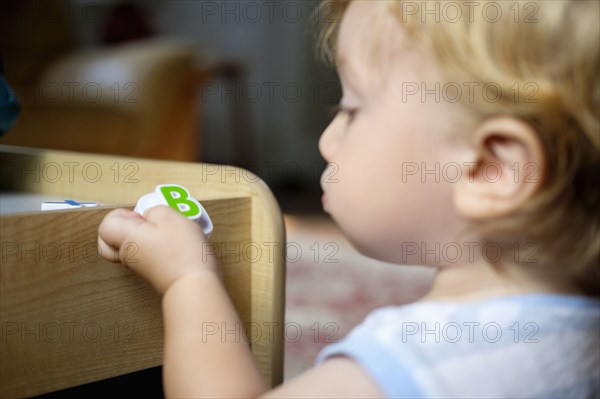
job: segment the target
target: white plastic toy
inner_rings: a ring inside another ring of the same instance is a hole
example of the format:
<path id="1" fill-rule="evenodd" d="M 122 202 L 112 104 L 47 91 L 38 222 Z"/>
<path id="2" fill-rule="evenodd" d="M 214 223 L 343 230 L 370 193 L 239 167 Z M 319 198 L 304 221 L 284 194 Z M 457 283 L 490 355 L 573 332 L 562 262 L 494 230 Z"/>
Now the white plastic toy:
<path id="1" fill-rule="evenodd" d="M 58 202 L 50 201 L 43 202 L 41 205 L 41 211 L 55 210 L 68 209 L 73 209 L 87 207 L 94 207 L 100 205 L 96 202 L 82 202 L 68 199 L 63 201 Z"/>
<path id="2" fill-rule="evenodd" d="M 208 214 L 201 204 L 196 199 L 192 197 L 189 191 L 181 185 L 173 184 L 163 184 L 157 186 L 154 192 L 142 196 L 138 201 L 134 209 L 135 212 L 143 216 L 146 211 L 150 208 L 159 205 L 167 205 L 174 209 L 189 219 L 199 223 L 205 235 L 209 237 L 213 229 L 213 224 Z"/>

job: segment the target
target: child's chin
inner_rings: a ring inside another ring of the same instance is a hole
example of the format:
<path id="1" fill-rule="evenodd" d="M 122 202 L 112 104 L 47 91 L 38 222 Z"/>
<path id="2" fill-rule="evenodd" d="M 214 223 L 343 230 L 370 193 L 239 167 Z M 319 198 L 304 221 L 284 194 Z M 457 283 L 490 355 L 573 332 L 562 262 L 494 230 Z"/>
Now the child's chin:
<path id="1" fill-rule="evenodd" d="M 362 255 L 375 260 L 386 262 L 397 263 L 393 261 L 391 257 L 385 255 L 387 255 L 381 248 L 374 244 L 363 240 L 358 239 L 354 239 L 346 234 L 345 235 L 348 239 L 353 247 Z"/>

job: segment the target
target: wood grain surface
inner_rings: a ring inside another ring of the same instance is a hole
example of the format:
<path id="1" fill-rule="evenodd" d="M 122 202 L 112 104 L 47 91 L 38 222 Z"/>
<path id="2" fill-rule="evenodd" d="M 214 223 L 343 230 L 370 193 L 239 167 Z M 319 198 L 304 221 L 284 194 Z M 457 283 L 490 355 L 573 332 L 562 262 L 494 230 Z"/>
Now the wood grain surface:
<path id="1" fill-rule="evenodd" d="M 99 258 L 96 247 L 97 229 L 102 218 L 114 205 L 94 208 L 61 211 L 20 213 L 0 216 L 2 266 L 0 270 L 0 316 L 2 328 L 0 347 L 0 396 L 7 397 L 36 395 L 160 365 L 162 357 L 162 321 L 159 297 L 151 287 L 125 267 Z M 154 190 L 156 184 L 175 183 L 185 186 L 205 207 L 215 225 L 208 250 L 221 259 L 226 287 L 243 321 L 256 360 L 267 383 L 273 387 L 283 379 L 283 340 L 285 273 L 285 234 L 280 209 L 266 185 L 250 172 L 228 166 L 137 159 L 0 146 L 0 186 L 2 191 L 37 193 L 122 205 L 131 208 L 139 197 Z M 215 327 L 207 323 L 207 334 Z"/>

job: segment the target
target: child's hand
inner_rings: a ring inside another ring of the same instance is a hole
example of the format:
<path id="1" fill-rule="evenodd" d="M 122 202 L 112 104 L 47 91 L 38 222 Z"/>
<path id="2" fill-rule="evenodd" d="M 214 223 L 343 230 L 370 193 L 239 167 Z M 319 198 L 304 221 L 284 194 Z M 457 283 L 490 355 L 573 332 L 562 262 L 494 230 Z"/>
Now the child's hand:
<path id="1" fill-rule="evenodd" d="M 199 225 L 166 206 L 156 206 L 146 212 L 145 218 L 134 212 L 124 209 L 116 209 L 107 214 L 99 226 L 99 233 L 98 242 L 100 255 L 108 260 L 125 264 L 149 282 L 162 295 L 177 279 L 190 274 L 209 271 L 219 275 L 219 271 L 215 259 L 207 254 L 206 239 Z"/>

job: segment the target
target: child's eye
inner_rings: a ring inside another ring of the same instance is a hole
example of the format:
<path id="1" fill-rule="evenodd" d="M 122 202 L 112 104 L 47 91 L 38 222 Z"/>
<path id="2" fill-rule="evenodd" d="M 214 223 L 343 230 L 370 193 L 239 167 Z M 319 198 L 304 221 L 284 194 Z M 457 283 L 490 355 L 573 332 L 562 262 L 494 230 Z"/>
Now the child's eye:
<path id="1" fill-rule="evenodd" d="M 358 112 L 358 108 L 351 108 L 340 105 L 333 107 L 332 113 L 334 117 L 335 116 L 340 113 L 343 114 L 347 115 L 348 119 L 347 122 L 348 124 L 352 122 Z"/>

